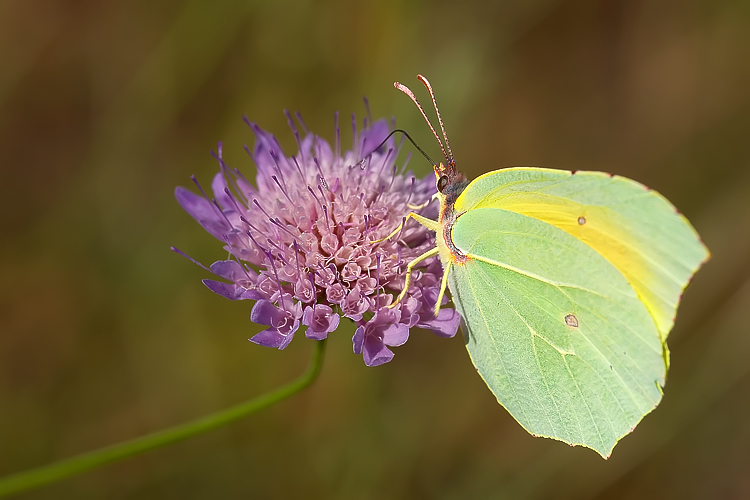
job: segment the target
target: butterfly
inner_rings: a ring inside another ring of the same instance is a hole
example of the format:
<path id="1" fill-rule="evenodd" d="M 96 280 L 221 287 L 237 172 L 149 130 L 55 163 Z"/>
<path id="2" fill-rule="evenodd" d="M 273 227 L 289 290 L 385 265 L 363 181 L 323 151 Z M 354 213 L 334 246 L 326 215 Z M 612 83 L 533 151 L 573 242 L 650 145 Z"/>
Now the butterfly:
<path id="1" fill-rule="evenodd" d="M 442 284 L 436 306 L 436 314 L 447 288 L 460 315 L 466 344 L 472 362 L 500 404 L 531 434 L 589 447 L 607 459 L 616 443 L 633 429 L 660 401 L 670 360 L 666 341 L 685 287 L 710 254 L 692 225 L 666 198 L 633 180 L 608 173 L 523 167 L 506 168 L 489 172 L 470 182 L 457 170 L 431 85 L 425 77 L 417 75 L 431 96 L 442 133 L 442 142 L 412 91 L 397 81 L 394 85 L 415 102 L 439 144 L 446 162 L 433 164 L 440 207 L 438 221 L 411 212 L 391 235 L 396 235 L 410 217 L 436 233 L 436 246 L 407 264 L 404 289 L 391 306 L 397 304 L 408 288 L 413 266 L 437 254 L 443 266 Z"/>

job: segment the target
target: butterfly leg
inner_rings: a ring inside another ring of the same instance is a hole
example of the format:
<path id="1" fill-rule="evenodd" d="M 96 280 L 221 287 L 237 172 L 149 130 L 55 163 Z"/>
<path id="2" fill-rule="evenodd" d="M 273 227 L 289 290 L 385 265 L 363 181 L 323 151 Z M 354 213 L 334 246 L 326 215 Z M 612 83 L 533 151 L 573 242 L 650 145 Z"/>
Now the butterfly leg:
<path id="1" fill-rule="evenodd" d="M 389 309 L 395 307 L 403 298 L 406 294 L 408 290 L 410 284 L 411 276 L 411 272 L 414 266 L 424 260 L 438 254 L 438 248 L 436 247 L 432 249 L 415 258 L 415 259 L 408 263 L 405 272 L 405 282 L 403 288 L 401 292 L 398 296 L 393 303 L 388 306 Z"/>
<path id="2" fill-rule="evenodd" d="M 415 210 L 420 210 L 428 206 L 433 201 L 438 198 L 438 193 L 435 193 L 430 199 L 422 204 L 418 205 L 407 204 L 407 207 L 412 210 L 417 211 Z"/>
<path id="3" fill-rule="evenodd" d="M 448 262 L 444 269 L 443 274 L 441 281 L 441 285 L 439 293 L 436 304 L 434 310 L 434 314 L 437 318 L 447 286 L 448 277 L 449 273 L 452 263 Z"/>
<path id="4" fill-rule="evenodd" d="M 404 225 L 410 217 L 414 219 L 429 230 L 436 232 L 440 227 L 438 222 L 415 213 L 416 212 L 410 212 L 396 228 L 394 231 L 385 237 L 374 241 L 371 243 L 376 243 L 388 240 L 389 239 L 399 233 L 402 229 Z"/>

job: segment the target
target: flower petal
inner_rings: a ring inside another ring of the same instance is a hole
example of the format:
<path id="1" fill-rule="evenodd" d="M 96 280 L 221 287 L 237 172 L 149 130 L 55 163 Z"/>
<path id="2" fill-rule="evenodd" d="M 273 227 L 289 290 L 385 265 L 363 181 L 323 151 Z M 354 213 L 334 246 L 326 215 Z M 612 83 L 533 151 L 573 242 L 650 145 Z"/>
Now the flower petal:
<path id="1" fill-rule="evenodd" d="M 248 298 L 243 296 L 246 290 L 240 286 L 234 284 L 230 284 L 209 279 L 203 279 L 202 281 L 206 287 L 215 293 L 231 300 L 240 300 Z"/>
<path id="2" fill-rule="evenodd" d="M 212 190 L 214 194 L 214 197 L 223 208 L 233 210 L 235 207 L 230 195 L 228 195 L 226 191 L 228 187 L 225 176 L 224 176 L 223 172 L 218 172 L 214 177 L 212 183 Z"/>
<path id="3" fill-rule="evenodd" d="M 232 260 L 215 261 L 210 267 L 211 271 L 218 276 L 236 283 L 240 281 L 257 280 L 257 274 L 251 270 L 243 270 L 242 266 L 237 261 Z"/>
<path id="4" fill-rule="evenodd" d="M 371 367 L 374 366 L 378 366 L 388 362 L 393 358 L 394 353 L 387 348 L 380 340 L 373 336 L 368 336 L 364 339 L 363 354 L 363 358 L 366 365 Z"/>
<path id="5" fill-rule="evenodd" d="M 260 299 L 255 304 L 251 312 L 250 318 L 252 322 L 264 325 L 278 324 L 285 314 L 271 302 L 264 299 Z"/>
<path id="6" fill-rule="evenodd" d="M 266 347 L 278 348 L 279 350 L 283 350 L 289 343 L 292 339 L 294 334 L 283 335 L 275 329 L 270 328 L 260 332 L 248 340 L 254 343 Z"/>
<path id="7" fill-rule="evenodd" d="M 366 155 L 374 151 L 372 150 L 381 143 L 389 133 L 389 125 L 387 121 L 383 119 L 374 122 L 367 130 L 363 131 L 362 136 L 363 151 Z M 381 148 L 386 153 L 389 148 L 393 147 L 391 140 Z"/>
<path id="8" fill-rule="evenodd" d="M 265 298 L 265 295 L 255 289 L 248 289 L 242 293 L 242 299 L 258 300 L 261 299 Z"/>
<path id="9" fill-rule="evenodd" d="M 365 335 L 365 326 L 359 326 L 355 331 L 355 333 L 352 338 L 353 350 L 354 354 L 362 354 Z"/>
<path id="10" fill-rule="evenodd" d="M 385 327 L 382 332 L 383 343 L 390 346 L 399 346 L 404 344 L 408 340 L 409 334 L 409 328 L 405 325 L 401 323 L 394 323 L 396 324 L 391 324 Z"/>
<path id="11" fill-rule="evenodd" d="M 321 340 L 326 338 L 328 334 L 333 331 L 338 327 L 340 320 L 339 314 L 334 313 L 329 306 L 319 304 L 312 307 L 309 306 L 305 308 L 302 318 L 302 324 L 308 326 L 305 333 L 307 337 L 316 340 Z"/>
<path id="12" fill-rule="evenodd" d="M 213 205 L 206 199 L 193 193 L 184 187 L 178 186 L 175 190 L 175 196 L 178 202 L 185 211 L 192 217 L 207 231 L 216 238 L 223 241 L 223 235 L 231 229 L 218 208 Z"/>
<path id="13" fill-rule="evenodd" d="M 460 324 L 460 316 L 458 312 L 452 309 L 441 309 L 436 318 L 426 321 L 423 319 L 416 324 L 417 327 L 430 330 L 440 337 L 447 338 L 454 337 Z"/>

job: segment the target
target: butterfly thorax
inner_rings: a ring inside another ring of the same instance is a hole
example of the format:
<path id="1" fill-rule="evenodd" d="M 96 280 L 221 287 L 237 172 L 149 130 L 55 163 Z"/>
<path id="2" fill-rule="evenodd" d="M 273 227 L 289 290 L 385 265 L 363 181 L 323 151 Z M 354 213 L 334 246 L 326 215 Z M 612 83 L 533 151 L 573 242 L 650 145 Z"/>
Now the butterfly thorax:
<path id="1" fill-rule="evenodd" d="M 436 175 L 438 195 L 441 205 L 440 209 L 439 222 L 444 223 L 444 219 L 450 219 L 454 213 L 454 205 L 456 200 L 460 195 L 469 183 L 465 175 L 457 170 L 453 161 L 450 161 L 446 167 L 443 163 L 434 166 L 434 170 Z"/>
<path id="2" fill-rule="evenodd" d="M 447 167 L 441 164 L 434 166 L 437 181 L 438 197 L 440 201 L 440 208 L 439 221 L 441 229 L 436 236 L 436 242 L 441 260 L 444 266 L 449 262 L 456 264 L 461 264 L 467 261 L 468 257 L 459 250 L 454 243 L 451 236 L 452 226 L 461 214 L 455 212 L 454 206 L 457 199 L 469 183 L 464 174 L 456 170 L 454 162 L 450 161 Z"/>

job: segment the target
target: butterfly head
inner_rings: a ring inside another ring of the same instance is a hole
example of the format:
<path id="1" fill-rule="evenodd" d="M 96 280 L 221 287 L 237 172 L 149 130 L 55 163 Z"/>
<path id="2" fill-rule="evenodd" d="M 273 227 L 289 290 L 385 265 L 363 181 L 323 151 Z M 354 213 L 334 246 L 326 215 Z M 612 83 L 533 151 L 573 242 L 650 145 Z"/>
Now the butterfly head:
<path id="1" fill-rule="evenodd" d="M 457 186 L 465 183 L 467 179 L 464 174 L 457 170 L 455 163 L 451 158 L 445 164 L 441 162 L 438 164 L 433 166 L 436 177 L 436 186 L 439 193 L 443 195 L 446 195 Z"/>
<path id="2" fill-rule="evenodd" d="M 446 164 L 441 163 L 434 166 L 438 196 L 441 200 L 442 211 L 452 207 L 455 201 L 469 183 L 465 175 L 456 169 L 455 164 L 453 161 Z"/>

